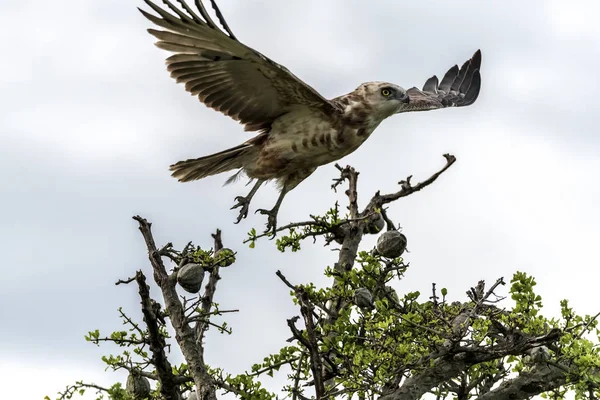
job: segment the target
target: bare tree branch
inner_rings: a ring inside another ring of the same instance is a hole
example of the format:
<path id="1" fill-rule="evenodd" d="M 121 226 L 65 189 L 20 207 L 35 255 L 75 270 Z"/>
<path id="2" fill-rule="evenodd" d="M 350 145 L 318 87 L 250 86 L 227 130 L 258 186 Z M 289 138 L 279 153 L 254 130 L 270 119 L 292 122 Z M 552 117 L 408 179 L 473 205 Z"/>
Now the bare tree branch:
<path id="1" fill-rule="evenodd" d="M 218 280 L 220 280 L 219 271 L 220 270 L 219 265 L 215 265 L 210 273 L 201 303 L 201 314 L 203 318 L 197 322 L 195 327 L 198 347 L 200 355 L 203 359 L 204 351 L 203 341 L 206 330 L 207 331 L 210 324 L 210 310 L 212 306 Z M 221 235 L 221 231 L 217 229 L 216 233 L 212 235 L 214 242 L 214 251 L 215 253 L 222 249 L 223 247 Z"/>
<path id="2" fill-rule="evenodd" d="M 301 305 L 300 309 L 304 319 L 307 332 L 309 347 L 308 346 L 311 363 L 311 368 L 315 384 L 316 400 L 323 398 L 325 390 L 323 378 L 323 370 L 321 358 L 319 351 L 319 346 L 316 337 L 315 326 L 313 319 L 312 304 L 311 304 L 307 294 L 304 290 L 297 290 L 297 297 Z"/>
<path id="3" fill-rule="evenodd" d="M 92 343 L 97 344 L 100 342 L 111 342 L 119 344 L 122 343 L 134 345 L 142 345 L 147 344 L 147 342 L 144 338 L 136 340 L 128 339 L 115 339 L 107 337 L 102 337 L 104 338 L 91 338 L 90 341 Z"/>
<path id="4" fill-rule="evenodd" d="M 134 281 L 135 281 L 135 277 L 132 277 L 125 280 L 123 280 L 119 279 L 116 283 L 115 281 L 115 285 L 126 284 L 128 284 Z"/>
<path id="5" fill-rule="evenodd" d="M 298 361 L 298 363 L 294 376 L 294 383 L 292 391 L 292 400 L 297 400 L 300 394 L 300 385 L 299 387 L 300 379 L 300 375 L 305 355 L 305 354 L 306 353 L 302 352 Z"/>
<path id="6" fill-rule="evenodd" d="M 81 389 L 95 389 L 97 393 L 103 392 L 108 393 L 110 389 L 91 383 L 76 382 L 76 384 L 67 386 L 64 392 L 59 392 L 59 399 L 62 400 L 67 399 L 71 399 L 75 392 Z"/>
<path id="7" fill-rule="evenodd" d="M 125 320 L 125 322 L 132 326 L 138 333 L 141 337 L 144 337 L 144 331 L 140 328 L 138 324 L 132 320 L 129 316 L 125 314 L 121 308 L 119 308 L 119 313 L 121 317 Z M 135 280 L 135 276 L 133 279 Z"/>
<path id="8" fill-rule="evenodd" d="M 171 365 L 165 352 L 166 343 L 165 339 L 160 330 L 160 304 L 151 299 L 148 285 L 146 283 L 146 278 L 142 271 L 137 271 L 135 278 L 139 287 L 139 293 L 141 300 L 141 307 L 148 330 L 148 339 L 150 350 L 152 353 L 152 363 L 155 367 L 160 386 L 161 395 L 166 399 L 179 400 L 180 396 L 179 387 L 174 378 Z"/>
<path id="9" fill-rule="evenodd" d="M 313 306 L 305 290 L 301 287 L 291 284 L 279 270 L 275 273 L 287 286 L 293 290 L 300 305 L 300 310 L 305 322 L 307 338 L 302 335 L 295 326 L 295 322 L 300 318 L 296 317 L 287 320 L 289 326 L 294 337 L 308 349 L 315 386 L 316 396 L 317 400 L 323 398 L 325 390 L 324 386 L 322 361 L 317 340 L 316 333 L 315 324 L 313 320 Z"/>
<path id="10" fill-rule="evenodd" d="M 478 397 L 477 400 L 496 400 L 500 399 L 523 400 L 532 398 L 534 396 L 565 384 L 567 380 L 567 375 L 562 369 L 549 365 L 540 365 L 535 367 L 530 371 L 523 371 L 516 377 L 503 382 L 499 387 L 488 392 Z"/>
<path id="11" fill-rule="evenodd" d="M 378 192 L 376 193 L 365 208 L 364 213 L 370 210 L 381 208 L 385 204 L 390 203 L 399 199 L 405 197 L 423 189 L 432 183 L 443 173 L 455 163 L 456 157 L 449 154 L 444 154 L 444 158 L 446 159 L 446 165 L 440 170 L 424 181 L 412 186 L 411 182 L 412 176 L 410 176 L 405 180 L 398 182 L 401 186 L 401 190 L 390 194 L 382 195 Z"/>
<path id="12" fill-rule="evenodd" d="M 348 208 L 350 213 L 350 219 L 355 219 L 359 217 L 357 184 L 359 172 L 356 171 L 353 167 L 349 166 L 342 168 L 339 164 L 335 164 L 335 166 L 340 172 L 340 178 L 333 180 L 336 182 L 331 186 L 335 190 L 343 181 L 348 180 L 349 186 L 345 193 L 349 199 L 349 204 Z"/>
<path id="13" fill-rule="evenodd" d="M 183 306 L 179 300 L 175 287 L 176 279 L 170 279 L 156 246 L 151 231 L 151 224 L 145 219 L 139 216 L 135 216 L 132 218 L 139 223 L 139 228 L 144 238 L 148 251 L 149 259 L 152 265 L 154 272 L 154 278 L 157 284 L 161 289 L 170 320 L 176 333 L 176 339 L 188 364 L 191 373 L 194 378 L 196 388 L 196 392 L 200 400 L 216 400 L 216 390 L 214 382 L 208 373 L 204 363 L 202 346 L 197 344 L 195 332 L 188 324 L 185 315 Z"/>

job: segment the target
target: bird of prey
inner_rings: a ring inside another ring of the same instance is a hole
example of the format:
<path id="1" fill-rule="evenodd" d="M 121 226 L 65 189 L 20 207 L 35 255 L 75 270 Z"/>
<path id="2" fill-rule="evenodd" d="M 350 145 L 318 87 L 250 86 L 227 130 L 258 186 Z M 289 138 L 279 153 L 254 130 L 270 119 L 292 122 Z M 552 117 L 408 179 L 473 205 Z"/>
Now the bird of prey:
<path id="1" fill-rule="evenodd" d="M 170 167 L 173 176 L 184 183 L 232 170 L 237 171 L 226 183 L 234 182 L 241 174 L 257 181 L 246 196 L 237 196 L 233 208 L 240 208 L 237 223 L 248 215 L 250 200 L 265 181 L 276 180 L 281 192 L 272 210 L 256 210 L 268 216 L 267 231 L 275 232 L 278 211 L 286 194 L 314 172 L 318 167 L 340 159 L 356 150 L 373 132 L 383 120 L 395 114 L 413 111 L 422 111 L 471 105 L 478 97 L 481 82 L 480 73 L 481 54 L 479 50 L 460 68 L 456 65 L 449 69 L 440 82 L 436 76 L 427 79 L 422 89 L 414 87 L 407 90 L 393 83 L 377 82 L 363 83 L 350 93 L 328 100 L 281 65 L 239 41 L 232 32 L 214 0 L 210 0 L 220 26 L 214 22 L 201 0 L 195 0 L 195 10 L 183 0 L 176 0 L 180 7 L 167 0 L 163 0 L 164 9 L 149 0 L 144 0 L 156 15 L 140 10 L 145 17 L 162 29 L 147 29 L 157 39 L 156 46 L 175 54 L 166 59 L 167 69 L 177 82 L 185 84 L 185 89 L 206 105 L 240 122 L 247 131 L 257 132 L 256 136 L 239 145 L 208 156 L 178 162 Z"/>

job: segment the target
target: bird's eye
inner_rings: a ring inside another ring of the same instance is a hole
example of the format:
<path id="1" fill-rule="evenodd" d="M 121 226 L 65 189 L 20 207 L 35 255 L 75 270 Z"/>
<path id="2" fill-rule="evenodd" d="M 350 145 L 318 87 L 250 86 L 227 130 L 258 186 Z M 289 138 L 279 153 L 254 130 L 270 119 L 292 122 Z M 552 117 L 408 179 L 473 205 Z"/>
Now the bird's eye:
<path id="1" fill-rule="evenodd" d="M 389 89 L 385 89 L 385 88 L 381 90 L 381 94 L 385 97 L 387 97 L 391 95 L 391 90 Z"/>

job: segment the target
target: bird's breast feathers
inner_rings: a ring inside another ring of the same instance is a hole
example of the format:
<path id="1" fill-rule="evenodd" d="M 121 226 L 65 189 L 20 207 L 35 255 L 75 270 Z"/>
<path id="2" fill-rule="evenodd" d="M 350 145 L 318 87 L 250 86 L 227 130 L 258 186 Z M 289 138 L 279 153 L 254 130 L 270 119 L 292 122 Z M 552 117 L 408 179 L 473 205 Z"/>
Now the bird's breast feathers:
<path id="1" fill-rule="evenodd" d="M 341 118 L 329 116 L 318 110 L 303 109 L 291 112 L 280 117 L 273 123 L 267 140 L 262 147 L 257 165 L 260 170 L 277 169 L 283 174 L 295 169 L 317 167 L 338 160 L 356 150 L 369 136 L 374 128 L 364 127 L 345 124 Z"/>

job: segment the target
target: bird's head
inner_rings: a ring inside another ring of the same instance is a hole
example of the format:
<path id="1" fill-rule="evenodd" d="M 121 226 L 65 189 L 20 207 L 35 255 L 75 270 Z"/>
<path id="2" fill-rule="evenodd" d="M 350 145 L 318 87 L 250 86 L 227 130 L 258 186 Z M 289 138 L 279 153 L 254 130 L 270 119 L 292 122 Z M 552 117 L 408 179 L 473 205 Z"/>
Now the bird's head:
<path id="1" fill-rule="evenodd" d="M 403 88 L 397 85 L 385 82 L 368 82 L 360 85 L 354 92 L 361 97 L 364 104 L 371 109 L 372 115 L 377 118 L 382 120 L 392 115 L 401 111 L 410 101 L 407 91 Z"/>

